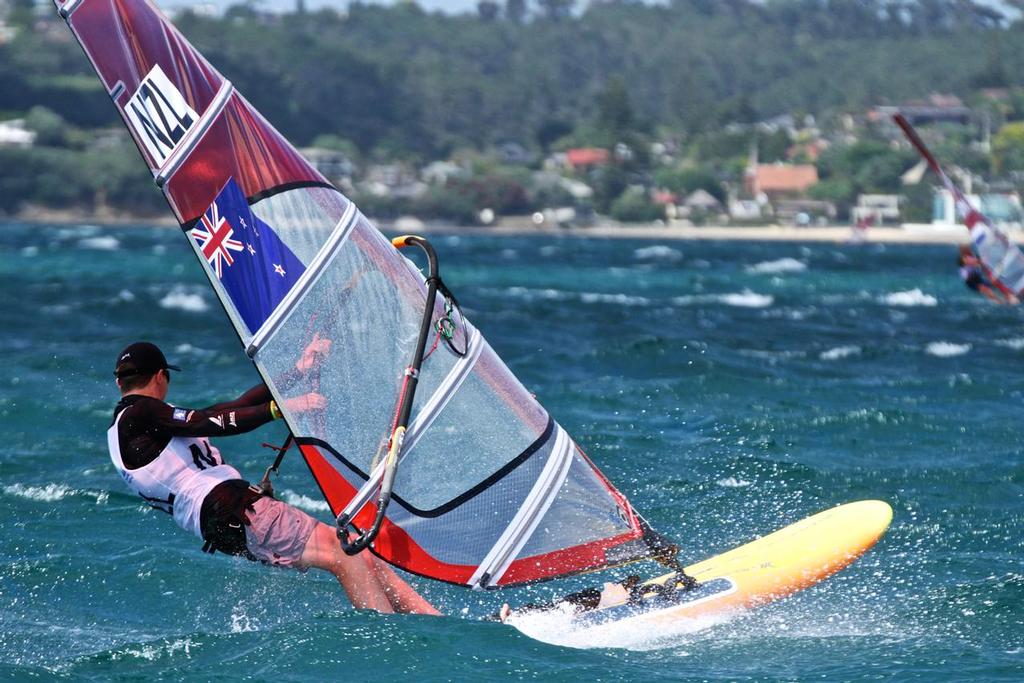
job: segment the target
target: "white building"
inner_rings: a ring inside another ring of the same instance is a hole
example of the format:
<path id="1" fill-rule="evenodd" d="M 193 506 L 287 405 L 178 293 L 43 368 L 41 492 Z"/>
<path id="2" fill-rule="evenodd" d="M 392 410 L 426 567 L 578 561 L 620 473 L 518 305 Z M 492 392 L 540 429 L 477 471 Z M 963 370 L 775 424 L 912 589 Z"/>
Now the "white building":
<path id="1" fill-rule="evenodd" d="M 11 119 L 11 120 L 0 122 L 0 146 L 6 146 L 29 147 L 33 145 L 36 137 L 36 132 L 26 129 L 24 119 Z"/>

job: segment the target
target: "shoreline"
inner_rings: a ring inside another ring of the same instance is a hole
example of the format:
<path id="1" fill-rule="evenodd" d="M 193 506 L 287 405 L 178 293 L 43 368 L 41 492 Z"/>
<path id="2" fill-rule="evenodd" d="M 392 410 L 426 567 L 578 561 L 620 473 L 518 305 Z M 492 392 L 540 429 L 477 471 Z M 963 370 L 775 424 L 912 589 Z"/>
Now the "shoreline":
<path id="1" fill-rule="evenodd" d="M 565 228 L 511 224 L 472 228 L 434 224 L 421 224 L 415 229 L 428 234 L 475 234 L 499 237 L 508 236 L 529 236 L 686 241 L 712 240 L 717 241 L 830 243 L 855 246 L 861 244 L 894 244 L 955 245 L 968 241 L 967 229 L 963 227 L 947 229 L 928 226 L 890 227 L 871 228 L 863 235 L 855 238 L 851 226 L 824 226 L 803 228 L 773 225 L 736 227 L 714 226 L 705 227 L 646 225 L 605 225 L 582 228 L 577 227 Z M 402 231 L 402 226 L 391 223 L 381 224 L 384 229 Z"/>
<path id="2" fill-rule="evenodd" d="M 424 222 L 414 218 L 401 218 L 390 221 L 369 219 L 382 230 L 391 233 L 418 232 L 441 235 L 474 235 L 494 237 L 510 237 L 533 236 L 582 238 L 687 241 L 715 240 L 720 241 L 828 243 L 854 246 L 861 244 L 886 244 L 955 245 L 968 240 L 966 228 L 959 226 L 933 226 L 925 224 L 870 228 L 855 240 L 853 227 L 838 225 L 803 227 L 770 225 L 758 226 L 681 226 L 677 225 L 605 223 L 589 227 L 537 226 L 527 220 L 514 218 L 502 220 L 492 226 L 464 226 L 435 222 Z M 5 219 L 14 222 L 33 224 L 80 225 L 87 224 L 113 228 L 153 227 L 178 228 L 177 220 L 168 215 L 149 217 L 112 212 L 90 213 L 33 207 Z M 1021 234 L 1010 235 L 1015 242 L 1021 242 Z"/>

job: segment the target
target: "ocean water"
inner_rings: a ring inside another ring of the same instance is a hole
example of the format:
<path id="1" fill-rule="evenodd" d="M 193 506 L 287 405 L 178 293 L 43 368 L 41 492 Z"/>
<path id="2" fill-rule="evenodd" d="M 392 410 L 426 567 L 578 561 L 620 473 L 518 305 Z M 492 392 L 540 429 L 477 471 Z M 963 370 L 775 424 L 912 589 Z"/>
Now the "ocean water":
<path id="1" fill-rule="evenodd" d="M 104 436 L 117 395 L 110 375 L 116 351 L 137 337 L 155 340 L 186 370 L 173 378 L 171 400 L 202 406 L 237 394 L 258 380 L 178 230 L 165 229 L 0 225 L 0 359 L 0 678 L 83 680 L 252 680 L 853 681 L 1007 681 L 1024 679 L 1024 464 L 1020 438 L 1024 384 L 1024 309 L 992 306 L 957 283 L 953 247 L 639 241 L 541 237 L 437 236 L 444 278 L 497 351 L 653 524 L 682 543 L 686 560 L 701 559 L 840 502 L 877 497 L 894 505 L 894 526 L 875 548 L 843 573 L 794 597 L 721 623 L 693 623 L 675 633 L 623 633 L 620 641 L 570 648 L 554 633 L 543 642 L 482 618 L 501 603 L 543 599 L 603 578 L 594 577 L 484 595 L 412 579 L 448 617 L 384 616 L 352 609 L 331 577 L 272 570 L 200 551 L 198 542 L 127 493 L 108 462 Z M 273 458 L 260 442 L 283 440 L 280 424 L 219 444 L 230 462 L 255 479 Z M 281 496 L 326 520 L 330 516 L 302 462 L 291 455 L 276 484 Z"/>

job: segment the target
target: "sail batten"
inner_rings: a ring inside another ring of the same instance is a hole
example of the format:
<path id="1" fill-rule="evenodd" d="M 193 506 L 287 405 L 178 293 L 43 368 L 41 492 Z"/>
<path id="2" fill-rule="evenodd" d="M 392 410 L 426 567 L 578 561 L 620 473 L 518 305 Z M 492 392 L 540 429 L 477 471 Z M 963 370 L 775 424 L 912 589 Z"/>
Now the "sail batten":
<path id="1" fill-rule="evenodd" d="M 570 439 L 561 427 L 557 427 L 557 434 L 554 446 L 544 469 L 514 518 L 485 557 L 471 579 L 471 586 L 476 587 L 483 587 L 500 580 L 515 556 L 524 544 L 552 503 L 554 495 L 565 480 L 571 461 Z"/>
<path id="2" fill-rule="evenodd" d="M 185 160 L 192 152 L 205 135 L 215 120 L 221 113 L 234 92 L 233 83 L 224 79 L 213 101 L 196 123 L 187 133 L 187 138 L 182 144 L 165 162 L 154 177 L 154 181 L 157 185 L 162 187 L 167 181 L 180 167 Z"/>
<path id="3" fill-rule="evenodd" d="M 246 350 L 279 406 L 314 479 L 335 515 L 350 510 L 354 527 L 365 529 L 377 513 L 373 494 L 380 483 L 397 397 L 419 333 L 427 298 L 424 277 L 355 207 L 294 149 L 246 99 L 176 31 L 149 0 L 55 0 L 86 53 L 183 228 L 183 232 Z M 644 558 L 641 523 L 630 505 L 512 373 L 469 320 L 438 302 L 432 313 L 439 333 L 455 328 L 459 344 L 439 343 L 423 362 L 390 505 L 371 551 L 394 565 L 418 575 L 463 586 L 490 588 L 540 581 Z M 316 410 L 295 411 L 287 407 L 318 393 Z"/>

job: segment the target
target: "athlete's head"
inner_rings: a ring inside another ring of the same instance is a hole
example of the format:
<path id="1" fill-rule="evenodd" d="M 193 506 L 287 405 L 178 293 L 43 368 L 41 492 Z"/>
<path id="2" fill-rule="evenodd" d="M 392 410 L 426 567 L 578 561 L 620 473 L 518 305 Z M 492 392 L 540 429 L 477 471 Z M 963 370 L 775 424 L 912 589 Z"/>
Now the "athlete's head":
<path id="1" fill-rule="evenodd" d="M 170 370 L 181 370 L 177 366 L 169 364 L 161 350 L 155 344 L 140 341 L 132 344 L 125 348 L 118 356 L 115 366 L 114 375 L 122 394 L 140 390 L 153 384 L 160 385 L 155 387 L 166 395 L 166 386 L 170 380 Z"/>

